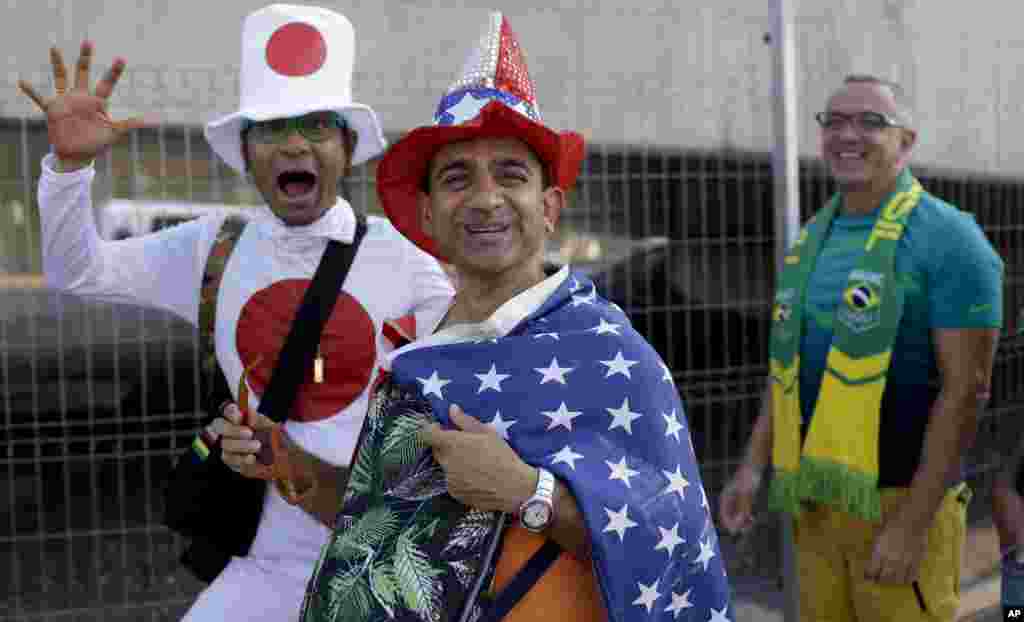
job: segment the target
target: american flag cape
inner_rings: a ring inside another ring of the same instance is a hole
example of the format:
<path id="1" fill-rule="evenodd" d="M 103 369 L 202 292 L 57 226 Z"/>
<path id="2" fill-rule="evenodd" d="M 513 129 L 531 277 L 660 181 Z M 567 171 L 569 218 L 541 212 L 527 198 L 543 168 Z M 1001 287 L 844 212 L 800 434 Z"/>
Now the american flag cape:
<path id="1" fill-rule="evenodd" d="M 489 324 L 490 335 L 441 332 L 395 351 L 390 360 L 391 382 L 416 389 L 432 406 L 433 416 L 445 426 L 451 425 L 447 415 L 451 403 L 498 430 L 525 462 L 549 469 L 572 490 L 582 510 L 592 545 L 594 567 L 610 621 L 648 620 L 718 622 L 733 621 L 727 576 L 679 395 L 666 365 L 618 307 L 600 297 L 591 280 L 566 268 L 524 294 L 546 287 L 554 292 L 538 303 L 524 304 L 522 294 L 498 310 L 504 321 Z"/>

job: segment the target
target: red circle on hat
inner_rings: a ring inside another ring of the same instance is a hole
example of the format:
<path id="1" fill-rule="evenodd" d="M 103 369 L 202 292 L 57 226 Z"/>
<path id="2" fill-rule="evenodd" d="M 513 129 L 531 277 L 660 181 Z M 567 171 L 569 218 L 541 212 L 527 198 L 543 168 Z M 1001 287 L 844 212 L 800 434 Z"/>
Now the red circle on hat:
<path id="1" fill-rule="evenodd" d="M 299 22 L 292 22 L 282 26 L 273 33 L 266 46 L 266 58 L 268 66 L 276 72 L 285 76 L 294 77 L 311 75 L 320 69 L 326 60 L 326 43 L 321 33 L 311 25 Z"/>

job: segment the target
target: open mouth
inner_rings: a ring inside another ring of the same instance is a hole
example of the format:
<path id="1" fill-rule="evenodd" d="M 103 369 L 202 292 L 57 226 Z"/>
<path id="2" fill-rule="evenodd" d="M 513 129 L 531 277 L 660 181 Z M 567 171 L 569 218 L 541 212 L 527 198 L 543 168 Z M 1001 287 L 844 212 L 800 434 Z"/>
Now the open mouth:
<path id="1" fill-rule="evenodd" d="M 307 197 L 317 189 L 317 176 L 313 173 L 309 171 L 297 171 L 286 171 L 280 174 L 277 179 L 278 188 L 287 197 L 291 199 L 299 199 Z"/>

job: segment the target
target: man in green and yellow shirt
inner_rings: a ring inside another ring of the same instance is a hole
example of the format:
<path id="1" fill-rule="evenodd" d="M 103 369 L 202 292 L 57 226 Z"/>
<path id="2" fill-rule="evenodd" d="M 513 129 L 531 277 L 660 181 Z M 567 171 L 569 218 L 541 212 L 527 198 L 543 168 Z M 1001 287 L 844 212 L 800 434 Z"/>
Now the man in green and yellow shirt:
<path id="1" fill-rule="evenodd" d="M 794 516 L 802 619 L 819 621 L 954 620 L 959 602 L 959 569 L 970 492 L 963 480 L 962 459 L 974 436 L 980 401 L 987 396 L 1002 313 L 1002 262 L 971 215 L 925 192 L 907 165 L 918 136 L 897 85 L 871 76 L 849 76 L 818 115 L 821 153 L 840 191 L 807 224 L 784 260 L 772 309 L 771 382 L 744 461 L 721 496 L 721 525 L 734 533 L 750 526 L 753 501 L 764 467 L 772 463 L 771 505 Z"/>

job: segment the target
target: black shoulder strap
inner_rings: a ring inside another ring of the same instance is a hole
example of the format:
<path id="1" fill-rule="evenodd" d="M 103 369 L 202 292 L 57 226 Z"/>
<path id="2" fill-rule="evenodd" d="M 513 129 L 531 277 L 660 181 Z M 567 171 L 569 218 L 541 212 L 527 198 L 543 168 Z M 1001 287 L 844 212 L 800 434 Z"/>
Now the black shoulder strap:
<path id="1" fill-rule="evenodd" d="M 354 240 L 351 245 L 345 245 L 334 240 L 330 240 L 309 286 L 291 324 L 289 333 L 280 352 L 268 385 L 260 399 L 258 411 L 277 422 L 282 422 L 288 418 L 299 387 L 314 356 L 324 325 L 331 314 L 361 241 L 367 230 L 365 219 L 358 216 Z"/>
<path id="2" fill-rule="evenodd" d="M 487 610 L 482 615 L 481 622 L 499 622 L 540 579 L 561 554 L 563 549 L 554 540 L 549 538 L 531 557 L 519 571 L 500 592 Z"/>

